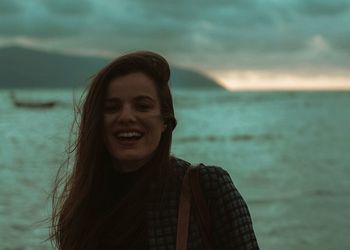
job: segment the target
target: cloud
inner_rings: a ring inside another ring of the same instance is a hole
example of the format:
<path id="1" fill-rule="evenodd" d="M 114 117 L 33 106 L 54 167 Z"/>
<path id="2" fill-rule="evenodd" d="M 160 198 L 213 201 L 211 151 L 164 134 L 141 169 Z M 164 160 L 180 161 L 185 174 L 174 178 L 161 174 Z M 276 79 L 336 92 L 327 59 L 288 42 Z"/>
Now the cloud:
<path id="1" fill-rule="evenodd" d="M 350 8 L 350 2 L 347 0 L 327 1 L 313 0 L 309 0 L 307 1 L 300 1 L 298 9 L 307 15 L 318 16 L 330 16 L 339 15 L 348 12 Z"/>
<path id="2" fill-rule="evenodd" d="M 21 11 L 21 6 L 14 1 L 10 0 L 1 0 L 0 3 L 0 14 L 1 16 L 17 14 Z"/>
<path id="3" fill-rule="evenodd" d="M 42 0 L 41 3 L 49 12 L 51 14 L 57 15 L 62 17 L 69 16 L 86 16 L 93 13 L 92 4 L 88 1 L 80 0 L 71 1 L 67 0 L 53 1 Z"/>
<path id="4" fill-rule="evenodd" d="M 0 0 L 0 7 L 7 8 L 7 15 L 0 15 L 0 39 L 8 42 L 18 40 L 36 41 L 46 48 L 85 51 L 101 51 L 106 54 L 110 51 L 111 55 L 136 49 L 149 49 L 164 53 L 177 64 L 194 65 L 206 68 L 214 67 L 257 68 L 283 68 L 287 69 L 307 67 L 350 67 L 350 31 L 347 26 L 350 21 L 350 4 L 344 0 L 327 1 L 323 0 L 287 0 L 283 1 L 271 0 L 259 0 L 179 1 L 144 0 L 126 1 L 117 0 L 113 1 L 83 0 L 79 1 L 57 1 L 35 0 L 30 1 L 12 0 Z"/>
<path id="5" fill-rule="evenodd" d="M 64 1 L 60 2 L 39 0 L 33 1 L 24 1 L 14 0 L 10 3 L 15 7 L 16 11 L 9 12 L 5 15 L 0 17 L 0 36 L 26 36 L 33 39 L 38 38 L 53 38 L 70 36 L 79 34 L 80 32 L 79 26 L 83 26 L 84 22 L 83 15 L 89 16 L 88 15 L 90 9 L 87 1 L 85 4 L 80 1 L 72 3 L 68 1 Z M 4 5 L 5 1 L 1 0 L 0 3 Z"/>

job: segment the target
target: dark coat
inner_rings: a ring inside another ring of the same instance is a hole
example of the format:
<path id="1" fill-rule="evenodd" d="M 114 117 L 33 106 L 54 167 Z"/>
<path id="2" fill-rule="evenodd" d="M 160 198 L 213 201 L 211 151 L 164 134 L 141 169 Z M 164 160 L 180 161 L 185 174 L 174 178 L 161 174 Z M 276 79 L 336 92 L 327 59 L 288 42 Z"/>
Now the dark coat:
<path id="1" fill-rule="evenodd" d="M 251 218 L 246 204 L 242 197 L 234 185 L 227 171 L 219 167 L 211 166 L 207 166 L 200 170 L 200 183 L 206 199 L 211 216 L 212 224 L 212 235 L 214 247 L 219 250 L 259 249 L 253 229 Z M 175 250 L 178 208 L 182 179 L 186 170 L 190 165 L 189 163 L 174 157 L 174 164 L 178 177 L 172 186 L 166 190 L 166 201 L 163 207 L 159 209 L 159 204 L 149 203 L 147 211 L 149 250 Z M 199 228 L 193 209 L 191 209 L 189 233 L 188 246 L 188 250 L 203 249 L 203 245 Z"/>

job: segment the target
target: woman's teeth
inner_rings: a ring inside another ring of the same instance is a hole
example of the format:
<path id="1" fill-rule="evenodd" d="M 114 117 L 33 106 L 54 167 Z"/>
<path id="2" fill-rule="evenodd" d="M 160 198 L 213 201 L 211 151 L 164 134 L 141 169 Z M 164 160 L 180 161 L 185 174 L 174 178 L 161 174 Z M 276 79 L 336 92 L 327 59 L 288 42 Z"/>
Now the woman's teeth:
<path id="1" fill-rule="evenodd" d="M 119 133 L 115 136 L 117 136 L 117 138 L 122 139 L 137 139 L 141 138 L 142 134 L 138 132 L 122 132 L 124 133 Z"/>

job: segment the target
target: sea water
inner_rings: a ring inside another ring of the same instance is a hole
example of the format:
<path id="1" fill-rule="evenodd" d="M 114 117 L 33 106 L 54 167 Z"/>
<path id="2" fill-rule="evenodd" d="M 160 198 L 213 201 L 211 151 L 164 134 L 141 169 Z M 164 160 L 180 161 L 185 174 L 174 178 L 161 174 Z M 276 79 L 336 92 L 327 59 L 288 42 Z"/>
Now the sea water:
<path id="1" fill-rule="evenodd" d="M 261 249 L 283 249 L 287 250 L 304 249 L 350 249 L 350 241 L 348 234 L 350 225 L 350 92 L 229 92 L 221 90 L 174 90 L 175 109 L 178 125 L 174 133 L 172 154 L 193 163 L 221 166 L 229 172 L 235 184 L 249 206 L 257 238 Z M 72 123 L 74 119 L 73 96 L 78 100 L 80 95 L 79 91 L 35 89 L 37 90 L 15 90 L 16 99 L 38 101 L 53 100 L 58 101 L 58 105 L 50 109 L 31 109 L 14 107 L 10 97 L 10 90 L 0 90 L 0 249 L 24 250 L 53 249 L 48 241 L 44 241 L 48 236 L 48 224 L 44 221 L 50 214 L 50 201 L 47 195 L 51 192 L 53 178 L 58 168 L 66 156 L 64 152 L 68 141 Z"/>

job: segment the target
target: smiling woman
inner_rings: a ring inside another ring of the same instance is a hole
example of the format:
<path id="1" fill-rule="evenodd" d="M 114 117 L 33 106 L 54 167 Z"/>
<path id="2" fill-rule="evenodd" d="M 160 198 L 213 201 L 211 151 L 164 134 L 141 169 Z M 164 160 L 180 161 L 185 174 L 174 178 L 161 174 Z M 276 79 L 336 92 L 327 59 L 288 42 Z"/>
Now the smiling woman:
<path id="1" fill-rule="evenodd" d="M 104 115 L 104 125 L 106 145 L 108 150 L 116 163 L 117 169 L 126 172 L 134 171 L 143 166 L 151 158 L 159 143 L 161 136 L 165 129 L 166 125 L 162 118 L 160 108 L 160 103 L 154 83 L 148 76 L 143 73 L 138 72 L 129 74 L 125 76 L 116 78 L 111 81 L 107 89 L 105 110 Z"/>
<path id="2" fill-rule="evenodd" d="M 59 250 L 85 249 L 148 249 L 152 250 L 163 249 L 258 249 L 257 243 L 247 205 L 233 184 L 227 172 L 219 167 L 203 165 L 199 168 L 193 168 L 190 163 L 170 155 L 172 133 L 177 123 L 175 117 L 172 98 L 168 83 L 170 76 L 170 70 L 167 61 L 159 55 L 152 52 L 135 52 L 119 57 L 100 71 L 93 80 L 83 105 L 78 137 L 75 146 L 73 172 L 66 173 L 62 179 L 61 170 L 57 176 L 53 196 L 53 208 L 51 238 Z M 194 210 L 190 209 L 189 196 L 195 201 Z M 196 184 L 191 179 L 189 173 L 196 173 Z M 203 193 L 203 198 L 198 203 L 198 195 Z"/>

